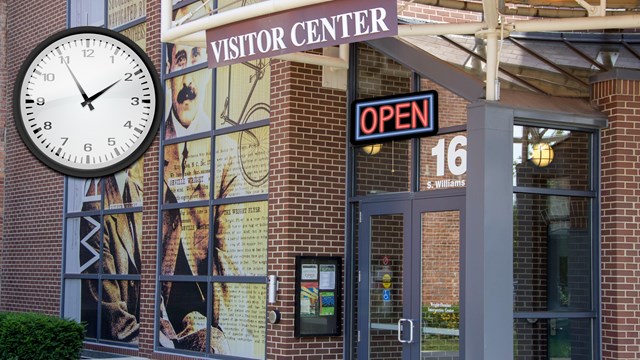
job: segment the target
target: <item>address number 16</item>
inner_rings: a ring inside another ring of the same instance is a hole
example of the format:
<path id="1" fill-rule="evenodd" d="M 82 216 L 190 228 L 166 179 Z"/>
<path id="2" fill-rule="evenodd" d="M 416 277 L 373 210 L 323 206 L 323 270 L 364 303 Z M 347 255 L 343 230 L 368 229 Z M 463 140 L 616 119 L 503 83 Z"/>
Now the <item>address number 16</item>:
<path id="1" fill-rule="evenodd" d="M 449 144 L 445 158 L 445 139 L 443 138 L 439 140 L 436 146 L 432 148 L 432 156 L 436 156 L 436 176 L 444 176 L 445 172 L 445 159 L 446 159 L 449 172 L 453 175 L 461 175 L 465 173 L 467 169 L 467 152 L 466 150 L 467 140 L 466 136 L 459 135 L 452 138 Z"/>

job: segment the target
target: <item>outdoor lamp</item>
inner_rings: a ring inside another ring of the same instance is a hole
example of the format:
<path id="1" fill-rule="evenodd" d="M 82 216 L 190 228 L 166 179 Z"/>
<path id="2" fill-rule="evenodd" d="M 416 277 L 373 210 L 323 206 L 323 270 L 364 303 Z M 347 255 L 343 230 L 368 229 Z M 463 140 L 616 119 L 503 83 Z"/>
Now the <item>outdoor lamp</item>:
<path id="1" fill-rule="evenodd" d="M 371 145 L 367 145 L 362 147 L 361 150 L 366 154 L 370 156 L 376 155 L 377 154 L 381 151 L 382 145 L 383 144 L 373 144 Z"/>
<path id="2" fill-rule="evenodd" d="M 540 143 L 533 145 L 533 151 L 532 155 L 531 160 L 533 164 L 539 167 L 545 167 L 549 165 L 553 161 L 554 157 L 554 152 L 552 147 L 547 143 Z"/>

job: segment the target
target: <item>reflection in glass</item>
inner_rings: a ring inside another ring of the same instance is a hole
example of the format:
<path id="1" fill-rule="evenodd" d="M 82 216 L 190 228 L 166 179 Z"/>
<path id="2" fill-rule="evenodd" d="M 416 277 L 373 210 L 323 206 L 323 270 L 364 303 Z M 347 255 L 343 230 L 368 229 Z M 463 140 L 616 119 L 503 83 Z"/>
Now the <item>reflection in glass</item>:
<path id="1" fill-rule="evenodd" d="M 446 211 L 444 212 L 428 212 L 422 214 L 422 235 L 422 282 L 421 311 L 422 315 L 421 338 L 421 348 L 424 358 L 428 359 L 440 357 L 455 358 L 459 357 L 460 297 L 459 291 L 460 287 L 459 275 L 460 271 L 460 211 Z"/>
<path id="2" fill-rule="evenodd" d="M 513 166 L 514 186 L 558 189 L 589 190 L 591 185 L 589 180 L 590 168 L 590 155 L 591 147 L 589 133 L 557 129 L 520 126 L 514 126 L 513 155 Z M 553 150 L 553 158 L 545 166 L 535 165 L 537 158 L 534 158 L 534 147 L 540 148 L 548 145 Z"/>
<path id="3" fill-rule="evenodd" d="M 211 157 L 210 148 L 210 139 L 206 138 L 198 140 L 164 146 L 164 203 L 170 203 L 185 202 L 190 201 L 205 200 L 209 200 L 210 166 Z"/>
<path id="4" fill-rule="evenodd" d="M 71 213 L 83 211 L 91 211 L 100 209 L 101 191 L 101 179 L 95 178 L 86 179 L 84 178 L 77 178 L 67 177 L 67 187 L 66 191 L 67 195 L 67 213 Z"/>
<path id="5" fill-rule="evenodd" d="M 592 250 L 591 245 L 591 206 L 590 199 L 585 198 L 528 194 L 516 193 L 515 197 L 514 210 L 514 283 L 515 299 L 514 312 L 549 311 L 590 311 L 591 305 Z"/>
<path id="6" fill-rule="evenodd" d="M 100 266 L 100 234 L 101 226 L 99 217 L 95 216 L 80 217 L 67 219 L 66 239 L 65 246 L 66 257 L 65 264 L 67 273 L 76 274 L 98 274 Z"/>
<path id="7" fill-rule="evenodd" d="M 159 317 L 159 346 L 165 348 L 187 350 L 199 352 L 206 352 L 207 317 L 207 284 L 202 282 L 174 282 L 161 282 L 162 290 Z M 223 346 L 222 351 L 217 347 L 219 336 L 219 330 L 212 329 L 211 336 L 211 351 L 220 354 L 228 354 Z"/>
<path id="8" fill-rule="evenodd" d="M 166 119 L 164 125 L 164 133 L 165 139 L 169 139 L 191 135 L 203 132 L 209 131 L 211 127 L 211 97 L 210 93 L 212 74 L 211 69 L 203 69 L 198 71 L 169 78 L 166 82 L 166 94 L 165 107 Z"/>
<path id="9" fill-rule="evenodd" d="M 263 194 L 268 192 L 269 158 L 269 127 L 265 126 L 248 130 L 217 136 L 215 140 L 216 146 L 216 164 L 215 187 L 222 196 L 218 195 L 216 198 Z"/>
<path id="10" fill-rule="evenodd" d="M 98 281 L 85 279 L 86 280 L 82 280 L 81 287 L 80 321 L 85 324 L 86 333 L 84 338 L 97 339 L 97 317 L 98 311 L 97 292 L 95 292 L 98 287 Z"/>
<path id="11" fill-rule="evenodd" d="M 402 343 L 398 342 L 397 323 L 399 319 L 403 318 L 404 288 L 401 280 L 404 267 L 403 260 L 404 216 L 397 214 L 392 215 L 380 215 L 371 217 L 370 284 L 370 355 L 380 354 L 380 358 L 389 359 L 402 359 Z M 408 337 L 405 331 L 404 336 L 406 341 Z M 387 257 L 387 265 L 384 264 Z"/>
<path id="12" fill-rule="evenodd" d="M 266 310 L 266 285 L 260 284 L 218 283 L 214 283 L 214 306 L 213 310 L 214 318 L 214 326 L 221 330 L 232 355 L 248 358 L 259 359 L 265 359 L 266 324 L 265 320 Z"/>
<path id="13" fill-rule="evenodd" d="M 92 0 L 70 0 L 69 9 L 72 9 L 69 14 L 69 21 L 70 27 L 85 26 L 93 26 L 100 27 L 104 25 L 105 15 L 105 9 L 104 2 Z"/>
<path id="14" fill-rule="evenodd" d="M 384 143 L 379 153 L 372 155 L 368 155 L 359 148 L 355 148 L 356 174 L 356 195 L 364 195 L 389 192 L 405 192 L 410 190 L 411 178 L 411 163 L 412 153 L 410 140 L 396 141 Z"/>
<path id="15" fill-rule="evenodd" d="M 260 202 L 223 205 L 215 207 L 215 248 L 214 252 L 217 256 L 214 260 L 214 274 L 235 275 L 266 275 L 267 265 L 268 206 L 266 201 Z"/>
<path id="16" fill-rule="evenodd" d="M 592 319 L 579 319 L 557 318 L 550 319 L 533 318 L 529 319 L 514 319 L 514 359 L 518 360 L 523 359 L 592 359 Z"/>
<path id="17" fill-rule="evenodd" d="M 102 179 L 105 189 L 104 205 L 106 209 L 116 209 L 136 207 L 141 207 L 143 203 L 143 171 L 144 157 L 140 157 L 136 162 L 126 169 Z"/>
<path id="18" fill-rule="evenodd" d="M 209 207 L 197 207 L 195 208 L 172 209 L 163 211 L 162 236 L 162 248 L 161 275 L 207 275 L 209 236 Z"/>
<path id="19" fill-rule="evenodd" d="M 216 129 L 245 124 L 256 121 L 270 119 L 270 59 L 261 59 L 218 68 L 217 72 L 216 95 L 216 108 L 218 112 L 216 119 Z"/>
<path id="20" fill-rule="evenodd" d="M 364 99 L 389 95 L 406 94 L 412 92 L 412 84 L 413 72 L 409 69 L 399 64 L 390 58 L 363 43 L 358 43 L 357 58 L 359 62 L 357 65 L 357 99 Z"/>
<path id="21" fill-rule="evenodd" d="M 441 190 L 466 187 L 467 169 L 466 153 L 467 143 L 466 132 L 434 136 L 420 139 L 420 152 L 419 156 L 420 160 L 419 174 L 420 178 L 420 191 L 437 190 Z"/>

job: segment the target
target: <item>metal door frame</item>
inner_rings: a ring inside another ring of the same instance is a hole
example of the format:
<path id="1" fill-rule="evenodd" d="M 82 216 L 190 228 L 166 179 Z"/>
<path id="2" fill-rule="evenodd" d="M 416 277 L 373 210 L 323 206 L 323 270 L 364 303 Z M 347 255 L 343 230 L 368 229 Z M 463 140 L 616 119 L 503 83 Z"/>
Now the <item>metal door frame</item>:
<path id="1" fill-rule="evenodd" d="M 421 342 L 419 338 L 421 323 L 421 276 L 414 276 L 416 266 L 420 268 L 422 251 L 421 236 L 421 217 L 423 212 L 460 211 L 460 217 L 460 313 L 460 359 L 464 359 L 463 345 L 464 337 L 463 329 L 464 319 L 464 275 L 465 223 L 465 193 L 463 188 L 462 191 L 455 191 L 419 193 L 388 194 L 365 198 L 360 201 L 359 214 L 360 230 L 358 238 L 358 267 L 357 271 L 358 303 L 358 313 L 357 317 L 358 339 L 357 351 L 359 359 L 367 359 L 370 348 L 370 327 L 371 241 L 371 217 L 379 215 L 403 215 L 403 252 L 402 283 L 410 285 L 403 288 L 403 317 L 414 320 L 414 341 L 408 347 L 404 345 L 402 359 L 420 359 L 421 354 Z"/>

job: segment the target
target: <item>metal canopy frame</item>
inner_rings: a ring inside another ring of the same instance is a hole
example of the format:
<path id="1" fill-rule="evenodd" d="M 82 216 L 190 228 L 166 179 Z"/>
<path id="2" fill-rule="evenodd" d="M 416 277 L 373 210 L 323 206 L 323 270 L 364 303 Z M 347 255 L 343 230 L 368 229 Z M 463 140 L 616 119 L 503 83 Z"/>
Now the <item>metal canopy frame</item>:
<path id="1" fill-rule="evenodd" d="M 474 11 L 481 11 L 484 21 L 453 24 L 421 24 L 399 25 L 398 36 L 437 35 L 473 35 L 486 40 L 486 54 L 485 99 L 491 101 L 499 100 L 498 74 L 499 70 L 499 49 L 498 40 L 509 38 L 511 32 L 585 31 L 590 30 L 621 29 L 640 28 L 640 14 L 634 13 L 629 15 L 626 11 L 637 7 L 637 0 L 611 0 L 607 7 L 607 0 L 601 0 L 595 5 L 582 0 L 567 0 L 562 3 L 563 9 L 552 3 L 548 4 L 543 0 L 532 0 L 533 6 L 523 7 L 523 1 L 513 0 L 507 4 L 502 0 L 484 0 L 480 3 L 454 0 L 411 0 L 419 4 Z M 335 0 L 266 0 L 254 4 L 217 13 L 186 23 L 190 15 L 172 22 L 173 0 L 163 0 L 161 11 L 161 41 L 206 47 L 205 30 L 256 17 Z M 294 61 L 343 69 L 348 68 L 348 45 L 341 45 L 338 57 L 301 53 L 282 55 L 277 58 Z M 543 19 L 514 20 L 511 16 L 516 9 L 532 9 L 536 12 L 527 16 L 547 16 Z M 610 7 L 620 11 L 606 12 Z M 632 49 L 631 52 L 637 56 L 638 52 Z M 547 15 L 546 10 L 551 10 Z"/>

